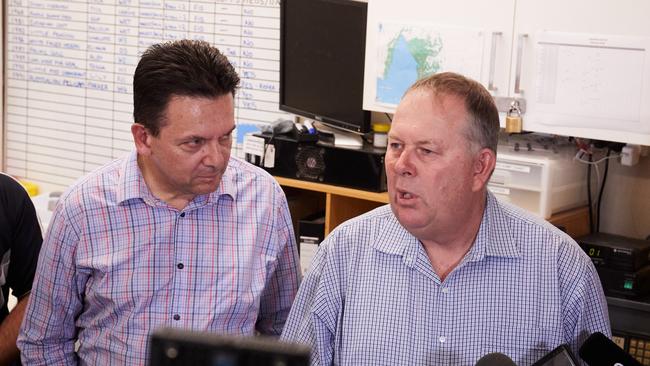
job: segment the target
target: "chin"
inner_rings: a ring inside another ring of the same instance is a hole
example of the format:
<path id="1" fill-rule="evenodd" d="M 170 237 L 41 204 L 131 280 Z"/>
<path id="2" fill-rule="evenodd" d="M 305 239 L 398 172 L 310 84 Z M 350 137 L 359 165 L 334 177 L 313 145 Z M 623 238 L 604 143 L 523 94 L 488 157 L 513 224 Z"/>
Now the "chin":
<path id="1" fill-rule="evenodd" d="M 216 180 L 215 182 L 199 184 L 194 186 L 192 190 L 195 195 L 198 195 L 209 194 L 217 190 L 218 187 L 220 183 L 220 180 Z"/>
<path id="2" fill-rule="evenodd" d="M 430 219 L 422 215 L 416 210 L 400 208 L 400 207 L 391 206 L 393 212 L 397 219 L 400 224 L 410 232 L 412 232 L 418 228 L 424 227 L 429 224 Z"/>

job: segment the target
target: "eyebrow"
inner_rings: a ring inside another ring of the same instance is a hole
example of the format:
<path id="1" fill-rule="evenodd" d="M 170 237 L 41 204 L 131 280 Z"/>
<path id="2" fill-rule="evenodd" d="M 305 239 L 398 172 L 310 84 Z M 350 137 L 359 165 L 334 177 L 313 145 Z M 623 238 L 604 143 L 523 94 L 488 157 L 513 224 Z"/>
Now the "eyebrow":
<path id="1" fill-rule="evenodd" d="M 188 136 L 184 136 L 179 138 L 178 141 L 182 142 L 191 140 L 196 139 L 200 139 L 205 140 L 207 139 L 203 136 L 199 135 L 192 135 Z M 236 125 L 230 129 L 230 130 L 218 137 L 219 138 L 221 138 L 230 135 L 236 129 Z"/>
<path id="2" fill-rule="evenodd" d="M 425 139 L 421 140 L 414 141 L 414 145 L 418 146 L 425 145 L 429 145 L 442 146 L 444 142 L 445 141 L 443 141 L 439 139 Z M 388 137 L 391 139 L 400 141 L 404 141 L 404 139 L 399 136 L 397 136 L 394 134 L 391 135 L 389 131 Z"/>
<path id="3" fill-rule="evenodd" d="M 228 132 L 222 135 L 222 136 L 226 136 L 232 134 L 232 133 L 236 128 L 236 123 Z"/>

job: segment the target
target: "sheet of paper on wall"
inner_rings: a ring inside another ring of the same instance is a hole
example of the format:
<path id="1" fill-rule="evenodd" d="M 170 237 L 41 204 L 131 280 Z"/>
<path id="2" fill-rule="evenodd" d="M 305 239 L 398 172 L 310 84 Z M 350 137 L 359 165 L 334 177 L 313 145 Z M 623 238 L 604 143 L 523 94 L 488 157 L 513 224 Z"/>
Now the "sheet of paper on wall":
<path id="1" fill-rule="evenodd" d="M 375 61 L 370 64 L 366 61 L 367 75 L 364 80 L 364 108 L 384 112 L 393 112 L 407 88 L 416 81 L 431 74 L 448 71 L 461 73 L 476 80 L 480 80 L 485 33 L 482 29 L 465 27 L 442 26 L 434 23 L 406 21 L 399 22 L 386 19 L 379 19 L 369 42 L 374 41 L 375 50 L 366 51 L 366 57 L 370 57 Z"/>
<path id="2" fill-rule="evenodd" d="M 245 157 L 245 160 L 255 165 L 262 166 L 262 159 L 265 153 L 265 141 L 263 138 L 254 136 L 252 134 L 248 134 L 244 136 L 242 151 Z"/>
<path id="3" fill-rule="evenodd" d="M 650 133 L 650 104 L 646 102 L 650 99 L 650 67 L 646 60 L 649 56 L 650 38 L 623 36 L 543 31 L 537 34 L 534 54 L 535 80 L 533 89 L 528 95 L 528 122 L 543 125 L 609 130 Z"/>

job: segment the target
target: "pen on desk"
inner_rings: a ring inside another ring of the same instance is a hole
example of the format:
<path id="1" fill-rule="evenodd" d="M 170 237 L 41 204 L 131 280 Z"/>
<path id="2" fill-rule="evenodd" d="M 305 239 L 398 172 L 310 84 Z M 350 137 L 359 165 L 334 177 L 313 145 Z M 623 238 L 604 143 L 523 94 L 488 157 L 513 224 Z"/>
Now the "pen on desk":
<path id="1" fill-rule="evenodd" d="M 316 134 L 317 131 L 316 130 L 313 126 L 312 122 L 307 120 L 306 119 L 303 123 L 305 127 L 306 127 L 309 134 Z"/>

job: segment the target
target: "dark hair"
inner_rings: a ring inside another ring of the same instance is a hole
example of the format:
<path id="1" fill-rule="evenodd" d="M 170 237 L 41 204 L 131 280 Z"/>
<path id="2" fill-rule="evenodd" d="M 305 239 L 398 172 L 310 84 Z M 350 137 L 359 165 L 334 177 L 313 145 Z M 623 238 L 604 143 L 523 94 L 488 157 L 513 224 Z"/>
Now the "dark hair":
<path id="1" fill-rule="evenodd" d="M 436 95 L 452 95 L 462 98 L 465 102 L 465 106 L 469 117 L 467 134 L 467 138 L 470 143 L 476 145 L 480 148 L 488 148 L 496 152 L 498 141 L 498 135 L 500 127 L 498 111 L 494 101 L 490 94 L 480 83 L 456 73 L 450 72 L 444 72 L 435 74 L 419 80 L 410 87 L 406 93 L 416 89 L 423 89 L 431 91 Z"/>
<path id="2" fill-rule="evenodd" d="M 152 45 L 144 52 L 135 70 L 133 83 L 134 121 L 143 125 L 149 130 L 152 135 L 157 136 L 164 123 L 163 115 L 172 96 L 208 97 L 206 98 L 218 97 L 230 93 L 234 96 L 240 80 L 234 68 L 223 54 L 215 47 L 204 41 L 190 40 L 181 40 Z"/>

